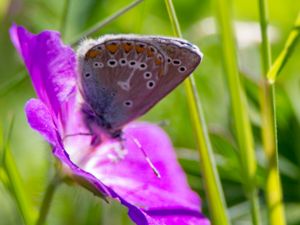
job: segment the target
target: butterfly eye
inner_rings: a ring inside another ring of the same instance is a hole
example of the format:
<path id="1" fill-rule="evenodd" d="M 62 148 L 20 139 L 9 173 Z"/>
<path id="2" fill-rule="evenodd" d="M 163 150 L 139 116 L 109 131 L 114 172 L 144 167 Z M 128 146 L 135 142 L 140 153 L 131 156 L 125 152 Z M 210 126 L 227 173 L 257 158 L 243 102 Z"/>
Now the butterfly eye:
<path id="1" fill-rule="evenodd" d="M 186 71 L 187 70 L 186 67 L 182 66 L 178 68 L 178 71 L 182 73 Z"/>
<path id="2" fill-rule="evenodd" d="M 168 65 L 169 64 L 172 62 L 171 58 L 168 58 L 167 61 Z"/>
<path id="3" fill-rule="evenodd" d="M 124 101 L 123 105 L 127 107 L 132 107 L 133 103 L 131 100 L 127 100 L 125 101 Z"/>
<path id="4" fill-rule="evenodd" d="M 151 80 L 147 82 L 147 88 L 149 89 L 153 89 L 155 86 L 155 82 L 152 80 Z"/>
<path id="5" fill-rule="evenodd" d="M 145 79 L 150 79 L 152 77 L 152 73 L 148 71 L 146 72 L 145 72 L 143 76 L 144 76 Z"/>

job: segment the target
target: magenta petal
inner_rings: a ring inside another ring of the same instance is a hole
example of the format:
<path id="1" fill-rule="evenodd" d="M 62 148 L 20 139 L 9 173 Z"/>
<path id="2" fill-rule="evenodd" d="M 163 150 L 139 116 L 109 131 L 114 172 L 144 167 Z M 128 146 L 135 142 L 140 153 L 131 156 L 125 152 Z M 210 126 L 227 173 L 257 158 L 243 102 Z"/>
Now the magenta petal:
<path id="1" fill-rule="evenodd" d="M 61 162 L 71 170 L 71 176 L 79 183 L 91 191 L 95 194 L 101 197 L 112 197 L 110 189 L 108 188 L 99 180 L 93 175 L 83 170 L 72 162 L 69 156 L 63 147 L 61 142 L 59 139 L 57 143 L 56 142 L 56 147 L 54 148 L 53 153 Z"/>
<path id="2" fill-rule="evenodd" d="M 57 130 L 54 124 L 50 113 L 48 109 L 44 103 L 37 99 L 30 99 L 26 104 L 25 109 L 28 122 L 32 128 L 36 130 L 50 143 L 54 146 L 53 154 L 65 165 L 70 168 L 73 177 L 81 182 L 85 181 L 85 185 L 92 191 L 96 194 L 102 196 L 110 196 L 110 191 L 99 181 L 92 175 L 84 171 L 74 164 L 70 159 L 68 155 L 64 149 L 63 149 L 61 141 L 58 135 Z"/>
<path id="3" fill-rule="evenodd" d="M 31 99 L 26 103 L 25 108 L 25 110 L 28 122 L 32 128 L 38 131 L 47 141 L 53 145 L 56 145 L 57 141 L 57 137 L 55 125 L 54 125 L 51 114 L 48 109 L 46 105 L 41 101 L 37 99 Z"/>
<path id="4" fill-rule="evenodd" d="M 209 224 L 209 221 L 200 213 L 200 201 L 198 196 L 189 187 L 184 173 L 177 161 L 171 142 L 162 129 L 157 126 L 144 123 L 135 123 L 125 128 L 125 136 L 128 153 L 123 160 L 115 163 L 99 163 L 89 170 L 94 175 L 106 185 L 115 191 L 117 195 L 121 196 L 124 200 L 124 204 L 129 208 L 136 207 L 142 212 L 147 223 L 136 223 L 140 224 Z M 147 163 L 142 153 L 132 140 L 132 136 L 137 139 L 145 150 L 155 166 L 161 174 L 161 178 L 157 178 Z M 140 214 L 135 218 L 136 214 L 129 215 L 135 221 L 141 219 Z"/>
<path id="5" fill-rule="evenodd" d="M 30 126 L 43 135 L 47 141 L 53 145 L 53 154 L 62 162 L 66 173 L 93 192 L 102 197 L 112 197 L 117 199 L 129 209 L 128 213 L 131 219 L 138 225 L 148 225 L 152 224 L 163 225 L 183 225 L 210 224 L 200 211 L 201 206 L 199 197 L 189 188 L 185 175 L 178 163 L 171 143 L 166 134 L 158 126 L 147 124 L 132 124 L 125 129 L 126 148 L 128 152 L 123 160 L 114 162 L 111 154 L 117 149 L 109 149 L 106 153 L 101 146 L 95 149 L 86 138 L 76 136 L 68 141 L 63 141 L 66 134 L 74 134 L 84 131 L 81 118 L 76 112 L 76 92 L 75 81 L 76 61 L 74 51 L 61 43 L 59 32 L 45 31 L 36 35 L 32 34 L 22 27 L 13 25 L 10 30 L 11 39 L 25 63 L 28 70 L 39 99 L 32 99 L 26 103 L 26 113 Z M 161 179 L 157 178 L 147 163 L 141 151 L 133 140 L 133 137 L 137 139 L 161 174 Z M 78 159 L 74 157 L 78 149 L 87 154 Z M 69 156 L 66 150 L 69 146 L 72 150 Z M 117 155 L 121 153 L 116 151 Z"/>
<path id="6" fill-rule="evenodd" d="M 38 96 L 49 108 L 56 116 L 60 114 L 61 108 L 61 104 L 66 101 L 75 88 L 75 81 L 76 61 L 75 54 L 72 49 L 61 42 L 60 35 L 58 32 L 50 31 L 45 31 L 36 35 L 29 32 L 21 26 L 13 25 L 10 30 L 11 39 L 25 63 L 31 77 L 33 85 Z"/>

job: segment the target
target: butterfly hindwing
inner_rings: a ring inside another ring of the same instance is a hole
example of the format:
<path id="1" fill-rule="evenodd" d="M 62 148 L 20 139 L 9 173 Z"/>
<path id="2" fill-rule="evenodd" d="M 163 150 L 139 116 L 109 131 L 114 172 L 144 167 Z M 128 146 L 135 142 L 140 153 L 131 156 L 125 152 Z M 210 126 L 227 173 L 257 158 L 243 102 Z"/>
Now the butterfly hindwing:
<path id="1" fill-rule="evenodd" d="M 183 40 L 170 38 L 145 36 L 121 35 L 116 35 L 112 36 L 107 36 L 94 42 L 90 42 L 83 54 L 79 55 L 79 77 L 80 87 L 84 100 L 89 105 L 96 115 L 100 117 L 108 123 L 113 130 L 120 129 L 122 126 L 145 113 L 187 77 L 197 66 L 200 62 L 202 56 L 197 47 Z"/>

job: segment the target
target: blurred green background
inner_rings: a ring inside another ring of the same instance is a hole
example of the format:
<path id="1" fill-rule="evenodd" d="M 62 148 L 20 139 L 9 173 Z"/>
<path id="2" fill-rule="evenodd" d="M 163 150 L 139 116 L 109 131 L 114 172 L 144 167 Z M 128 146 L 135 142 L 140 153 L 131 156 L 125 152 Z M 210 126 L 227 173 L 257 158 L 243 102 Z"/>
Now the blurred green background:
<path id="1" fill-rule="evenodd" d="M 41 136 L 29 128 L 23 110 L 25 102 L 35 96 L 30 80 L 24 70 L 24 66 L 11 43 L 7 32 L 13 22 L 24 26 L 32 32 L 36 33 L 46 29 L 59 30 L 65 22 L 63 41 L 70 44 L 84 31 L 96 23 L 104 19 L 131 2 L 127 0 L 70 0 L 67 18 L 64 17 L 64 7 L 65 1 L 55 0 L 0 0 L 0 125 L 6 135 L 9 129 L 10 120 L 14 117 L 14 126 L 10 140 L 11 150 L 24 183 L 24 187 L 33 205 L 38 209 L 46 186 L 53 174 L 55 161 L 51 154 L 51 149 Z M 174 0 L 175 9 L 185 38 L 198 45 L 204 54 L 204 60 L 195 72 L 195 77 L 209 130 L 231 220 L 235 224 L 251 224 L 249 205 L 243 192 L 240 169 L 235 140 L 233 136 L 232 115 L 228 89 L 222 66 L 221 44 L 214 21 L 215 11 L 211 0 Z M 300 60 L 300 49 L 298 46 L 281 73 L 276 85 L 276 100 L 278 131 L 279 161 L 287 220 L 288 224 L 300 224 Z M 249 111 L 254 133 L 258 163 L 259 196 L 264 224 L 267 224 L 264 194 L 264 186 L 266 162 L 262 149 L 258 86 L 260 77 L 260 33 L 257 1 L 231 0 L 238 48 L 237 57 L 248 99 Z M 163 121 L 170 122 L 164 128 L 171 138 L 177 151 L 179 160 L 186 172 L 192 188 L 199 193 L 202 199 L 204 214 L 209 215 L 203 188 L 198 158 L 183 86 L 181 85 L 141 119 L 157 123 Z M 47 220 L 48 224 L 102 224 L 107 225 L 132 224 L 126 214 L 126 209 L 115 203 L 108 205 L 81 187 L 62 184 L 56 193 Z M 159 0 L 147 0 L 100 30 L 94 37 L 105 34 L 131 33 L 172 36 L 172 30 L 164 2 Z M 280 52 L 293 25 L 300 7 L 300 2 L 293 0 L 268 0 L 269 9 L 270 35 L 273 59 Z M 12 196 L 4 184 L 0 181 L 0 225 L 23 224 L 22 219 Z"/>

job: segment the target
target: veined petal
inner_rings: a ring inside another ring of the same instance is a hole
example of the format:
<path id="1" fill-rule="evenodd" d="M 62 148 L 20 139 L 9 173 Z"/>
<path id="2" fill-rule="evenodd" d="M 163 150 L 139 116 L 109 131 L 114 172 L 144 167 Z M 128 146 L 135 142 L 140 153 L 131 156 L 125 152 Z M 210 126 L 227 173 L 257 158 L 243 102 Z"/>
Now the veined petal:
<path id="1" fill-rule="evenodd" d="M 98 180 L 94 176 L 83 170 L 74 164 L 70 159 L 67 153 L 64 149 L 62 144 L 61 139 L 54 124 L 50 113 L 47 107 L 43 102 L 38 99 L 30 99 L 26 104 L 25 109 L 28 122 L 33 129 L 38 131 L 48 142 L 52 144 L 53 148 L 53 152 L 56 157 L 71 171 L 70 175 L 83 185 L 96 194 L 102 197 L 105 196 L 105 197 L 110 196 L 109 190 Z"/>
<path id="2" fill-rule="evenodd" d="M 56 145 L 57 141 L 57 136 L 56 132 L 57 132 L 56 128 L 53 122 L 51 114 L 48 108 L 43 102 L 38 99 L 31 99 L 26 103 L 25 108 L 25 110 L 28 122 L 32 128 L 40 133 L 47 141 L 53 145 Z"/>
<path id="3" fill-rule="evenodd" d="M 198 196 L 189 187 L 184 173 L 177 161 L 171 142 L 162 129 L 157 126 L 144 123 L 134 123 L 124 129 L 126 144 L 127 154 L 124 159 L 116 162 L 107 163 L 103 158 L 102 153 L 98 164 L 87 165 L 85 169 L 95 176 L 116 193 L 116 195 L 123 199 L 122 204 L 126 205 L 131 211 L 129 213 L 130 217 L 138 224 L 210 224 L 200 211 L 200 201 Z M 137 145 L 133 140 L 135 137 L 147 153 L 154 165 L 160 172 L 161 178 L 156 177 L 153 171 L 147 163 L 143 154 Z M 91 161 L 96 162 L 97 152 L 91 156 Z M 147 221 L 146 223 L 138 223 L 139 219 Z"/>
<path id="4" fill-rule="evenodd" d="M 62 146 L 61 138 L 58 133 L 55 125 L 53 122 L 52 117 L 47 106 L 43 102 L 38 99 L 30 99 L 25 106 L 25 110 L 28 122 L 32 128 L 40 133 L 53 147 L 53 153 L 63 164 L 70 172 L 71 177 L 72 177 L 83 186 L 84 186 L 90 190 L 95 194 L 101 197 L 105 197 L 110 196 L 111 198 L 110 191 L 104 185 L 91 174 L 83 170 L 76 165 L 70 160 L 69 156 Z"/>
<path id="5" fill-rule="evenodd" d="M 65 167 L 65 169 L 69 170 L 70 174 L 70 178 L 71 177 L 84 187 L 88 189 L 94 193 L 94 194 L 103 198 L 110 197 L 112 197 L 110 189 L 107 187 L 99 180 L 93 175 L 79 167 L 71 161 L 71 160 L 68 154 L 63 147 L 62 143 L 59 139 L 53 150 L 53 154 L 60 160 Z"/>
<path id="6" fill-rule="evenodd" d="M 63 44 L 60 38 L 60 33 L 53 31 L 44 31 L 38 34 L 33 34 L 29 32 L 21 26 L 13 25 L 10 29 L 10 33 L 11 39 L 16 48 L 24 61 L 30 75 L 33 85 L 38 96 L 48 107 L 51 113 L 54 113 L 56 119 L 61 113 L 62 104 L 66 102 L 75 90 L 75 86 L 76 80 L 75 76 L 76 66 L 76 59 L 74 51 L 69 47 Z"/>
<path id="7" fill-rule="evenodd" d="M 28 121 L 32 128 L 40 132 L 53 147 L 53 153 L 67 169 L 66 171 L 82 185 L 101 197 L 112 197 L 117 199 L 128 208 L 128 213 L 131 219 L 138 225 L 169 225 L 184 225 L 209 224 L 208 220 L 202 214 L 200 208 L 200 199 L 189 187 L 184 173 L 178 163 L 171 143 L 166 134 L 157 126 L 144 123 L 131 124 L 125 128 L 125 145 L 127 153 L 115 151 L 117 157 L 122 156 L 123 160 L 115 161 L 112 149 L 103 151 L 103 147 L 96 148 L 90 145 L 90 137 L 83 137 L 79 134 L 86 132 L 83 122 L 76 112 L 78 112 L 75 96 L 76 92 L 75 79 L 76 63 L 75 54 L 71 48 L 62 44 L 59 33 L 51 31 L 45 31 L 36 35 L 30 33 L 25 28 L 13 25 L 10 31 L 12 41 L 23 59 L 29 72 L 39 99 L 31 99 L 26 105 L 26 112 Z M 144 149 L 155 166 L 161 174 L 161 178 L 157 178 L 147 162 L 139 145 Z M 78 148 L 83 148 L 82 154 L 76 155 Z M 64 138 L 69 136 L 68 141 Z"/>

